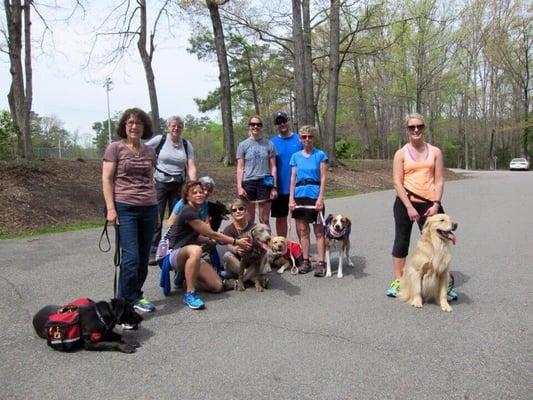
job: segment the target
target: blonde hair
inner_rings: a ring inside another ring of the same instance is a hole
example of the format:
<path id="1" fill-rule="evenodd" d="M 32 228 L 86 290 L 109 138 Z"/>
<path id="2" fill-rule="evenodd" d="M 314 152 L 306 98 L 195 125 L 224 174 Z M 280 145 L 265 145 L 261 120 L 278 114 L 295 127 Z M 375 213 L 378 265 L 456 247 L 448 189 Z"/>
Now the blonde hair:
<path id="1" fill-rule="evenodd" d="M 317 128 L 311 125 L 304 125 L 299 129 L 299 133 L 300 135 L 305 134 L 312 135 L 316 136 L 317 132 Z"/>
<path id="2" fill-rule="evenodd" d="M 239 198 L 237 198 L 235 199 L 229 203 L 229 207 L 230 211 L 234 206 L 240 207 L 244 207 L 246 210 L 246 206 L 243 200 Z"/>
<path id="3" fill-rule="evenodd" d="M 421 114 L 414 112 L 416 113 L 411 113 L 405 116 L 405 127 L 407 127 L 410 119 L 419 119 L 425 126 L 425 118 Z"/>

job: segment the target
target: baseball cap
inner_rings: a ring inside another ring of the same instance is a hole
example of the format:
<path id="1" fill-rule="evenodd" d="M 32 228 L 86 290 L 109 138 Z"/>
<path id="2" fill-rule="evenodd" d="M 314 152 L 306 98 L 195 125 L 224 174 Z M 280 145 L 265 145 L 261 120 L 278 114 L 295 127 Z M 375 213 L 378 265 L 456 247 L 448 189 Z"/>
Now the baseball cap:
<path id="1" fill-rule="evenodd" d="M 277 123 L 283 121 L 288 121 L 288 116 L 285 112 L 281 111 L 279 111 L 273 114 L 273 119 L 275 123 Z"/>

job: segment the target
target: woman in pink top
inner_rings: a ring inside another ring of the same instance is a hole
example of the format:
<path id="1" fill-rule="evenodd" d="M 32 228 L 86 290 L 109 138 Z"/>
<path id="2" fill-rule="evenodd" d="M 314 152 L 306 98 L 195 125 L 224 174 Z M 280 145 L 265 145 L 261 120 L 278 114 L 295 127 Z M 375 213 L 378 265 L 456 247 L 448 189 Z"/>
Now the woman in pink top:
<path id="1" fill-rule="evenodd" d="M 151 243 L 157 221 L 157 202 L 153 174 L 157 156 L 151 147 L 143 145 L 142 140 L 152 137 L 152 123 L 150 118 L 144 111 L 137 108 L 132 108 L 125 111 L 118 122 L 117 135 L 122 139 L 108 145 L 103 157 L 103 169 L 102 174 L 103 190 L 106 206 L 106 219 L 111 223 L 118 225 L 122 258 L 121 264 L 117 297 L 122 297 L 133 304 L 136 309 L 145 312 L 155 311 L 155 307 L 143 294 L 142 288 L 148 273 L 148 260 Z"/>
<path id="2" fill-rule="evenodd" d="M 421 230 L 427 217 L 438 213 L 441 209 L 440 201 L 443 193 L 444 181 L 443 173 L 444 169 L 442 153 L 440 149 L 427 143 L 424 136 L 425 128 L 424 116 L 416 113 L 412 113 L 406 117 L 405 122 L 409 142 L 395 153 L 393 164 L 393 178 L 396 197 L 393 209 L 395 224 L 395 238 L 392 252 L 393 262 L 393 272 L 394 278 L 387 291 L 387 296 L 396 297 L 399 291 L 399 279 L 402 274 L 408 252 L 413 222 L 416 222 Z"/>

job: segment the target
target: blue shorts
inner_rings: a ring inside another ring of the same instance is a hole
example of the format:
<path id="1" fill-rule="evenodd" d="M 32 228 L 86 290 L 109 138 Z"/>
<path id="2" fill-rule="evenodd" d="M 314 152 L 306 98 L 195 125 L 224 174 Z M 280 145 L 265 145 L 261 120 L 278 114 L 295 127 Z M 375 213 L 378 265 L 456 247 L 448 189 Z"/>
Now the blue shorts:
<path id="1" fill-rule="evenodd" d="M 259 178 L 259 179 L 243 181 L 242 185 L 247 194 L 243 200 L 248 201 L 253 201 L 270 200 L 270 192 L 271 188 L 263 184 L 263 178 Z"/>

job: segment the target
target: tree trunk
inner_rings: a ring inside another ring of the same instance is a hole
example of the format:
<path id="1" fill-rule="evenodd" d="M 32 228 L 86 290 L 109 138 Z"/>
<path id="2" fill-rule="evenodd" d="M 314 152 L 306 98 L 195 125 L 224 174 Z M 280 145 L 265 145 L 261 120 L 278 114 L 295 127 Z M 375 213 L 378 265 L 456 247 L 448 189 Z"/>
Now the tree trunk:
<path id="1" fill-rule="evenodd" d="M 160 119 L 159 115 L 157 93 L 155 83 L 155 78 L 152 66 L 152 62 L 154 49 L 153 38 L 153 32 L 150 36 L 149 51 L 146 50 L 147 41 L 147 21 L 146 0 L 137 0 L 140 8 L 140 30 L 139 39 L 137 43 L 138 50 L 143 64 L 147 83 L 150 102 L 153 127 L 154 134 L 160 134 Z"/>
<path id="2" fill-rule="evenodd" d="M 364 159 L 368 159 L 372 158 L 372 153 L 370 135 L 366 105 L 364 95 L 364 91 L 359 68 L 358 59 L 354 58 L 355 88 L 358 102 L 359 114 L 359 125 L 363 131 L 361 135 L 363 140 L 363 144 L 362 155 Z"/>
<path id="3" fill-rule="evenodd" d="M 16 0 L 11 3 L 7 0 L 5 0 L 4 5 L 8 30 L 8 50 L 10 62 L 10 71 L 12 78 L 8 99 L 11 115 L 17 131 L 18 147 L 18 155 L 28 159 L 33 158 L 33 151 L 31 139 L 30 120 L 30 116 L 32 101 L 32 77 L 31 54 L 31 25 L 30 10 L 31 0 L 26 0 L 22 6 L 21 0 Z M 24 14 L 24 68 L 22 62 L 22 14 Z"/>
<path id="4" fill-rule="evenodd" d="M 311 125 L 315 125 L 315 109 L 314 96 L 313 73 L 312 50 L 310 19 L 310 7 L 309 0 L 302 0 L 303 26 L 304 71 L 305 108 L 306 113 L 305 124 Z"/>
<path id="5" fill-rule="evenodd" d="M 301 0 L 292 0 L 292 28 L 294 48 L 294 76 L 295 108 L 295 115 L 296 129 L 304 125 L 306 125 L 307 119 L 305 84 L 304 60 L 305 58 L 304 51 L 304 43 L 302 27 L 302 19 Z"/>
<path id="6" fill-rule="evenodd" d="M 339 71 L 340 64 L 339 47 L 339 0 L 331 0 L 330 14 L 329 61 L 329 77 L 326 114 L 324 124 L 325 150 L 328 155 L 331 164 L 336 165 L 335 145 L 336 141 L 336 119 L 338 95 Z"/>
<path id="7" fill-rule="evenodd" d="M 224 148 L 225 154 L 223 159 L 224 165 L 235 165 L 236 161 L 236 156 L 234 142 L 231 102 L 230 77 L 227 59 L 227 54 L 224 39 L 223 29 L 219 12 L 219 4 L 214 0 L 205 0 L 210 13 L 211 22 L 212 22 L 219 69 L 219 78 L 221 89 L 221 107 L 223 127 L 224 137 Z M 223 5 L 226 1 L 220 2 Z"/>

